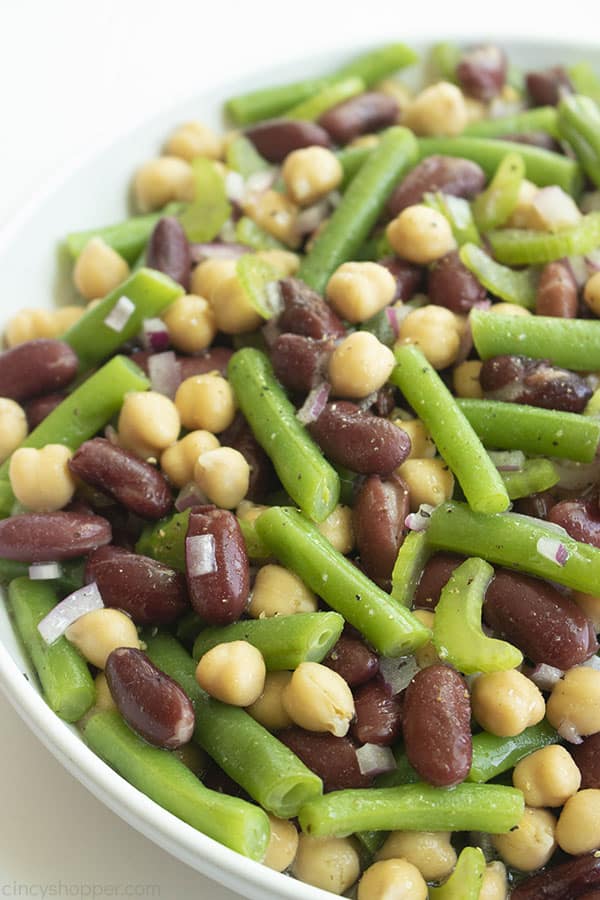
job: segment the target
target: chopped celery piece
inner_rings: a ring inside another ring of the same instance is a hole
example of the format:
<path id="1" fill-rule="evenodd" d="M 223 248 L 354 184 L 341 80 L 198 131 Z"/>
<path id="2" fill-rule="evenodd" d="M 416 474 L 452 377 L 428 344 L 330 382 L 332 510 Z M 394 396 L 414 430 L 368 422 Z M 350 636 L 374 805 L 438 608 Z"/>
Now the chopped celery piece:
<path id="1" fill-rule="evenodd" d="M 587 96 L 600 103 L 600 79 L 589 62 L 581 61 L 567 68 L 567 72 L 570 80 L 577 93 Z"/>
<path id="2" fill-rule="evenodd" d="M 465 199 L 440 192 L 432 193 L 427 192 L 424 196 L 424 203 L 442 214 L 448 221 L 458 245 L 461 246 L 466 243 L 480 245 L 481 241 L 477 227 L 474 220 L 470 205 Z"/>
<path id="3" fill-rule="evenodd" d="M 270 300 L 269 295 L 268 285 L 275 282 L 281 274 L 275 267 L 253 254 L 245 254 L 237 261 L 236 272 L 245 294 L 253 309 L 264 319 L 268 319 L 278 312 L 274 305 Z"/>
<path id="4" fill-rule="evenodd" d="M 463 132 L 464 136 L 485 137 L 493 138 L 508 135 L 543 131 L 558 139 L 559 135 L 557 110 L 553 107 L 544 106 L 497 118 L 484 118 L 471 123 Z"/>
<path id="5" fill-rule="evenodd" d="M 584 255 L 600 247 L 600 212 L 592 212 L 582 218 L 577 225 L 554 234 L 531 230 L 507 228 L 489 232 L 487 236 L 496 260 L 507 265 L 543 264 L 568 256 Z"/>
<path id="6" fill-rule="evenodd" d="M 466 846 L 461 852 L 453 872 L 441 886 L 429 888 L 429 900 L 479 900 L 486 864 L 484 853 L 479 847 Z"/>
<path id="7" fill-rule="evenodd" d="M 256 250 L 281 249 L 285 250 L 288 249 L 283 243 L 279 241 L 258 225 L 250 218 L 246 216 L 242 216 L 237 222 L 235 228 L 235 237 L 238 242 L 251 247 Z"/>
<path id="8" fill-rule="evenodd" d="M 417 587 L 424 568 L 431 554 L 425 531 L 418 532 L 412 531 L 406 537 L 398 553 L 392 574 L 392 583 L 391 596 L 402 605 L 411 608 Z"/>
<path id="9" fill-rule="evenodd" d="M 285 114 L 286 118 L 305 120 L 316 120 L 329 109 L 365 91 L 365 83 L 360 77 L 352 76 L 333 83 L 323 88 L 317 93 L 304 101 L 288 110 Z"/>
<path id="10" fill-rule="evenodd" d="M 588 96 L 570 95 L 561 99 L 558 108 L 559 125 L 562 137 L 568 141 L 575 153 L 583 169 L 596 186 L 600 186 L 600 109 L 597 103 Z"/>
<path id="11" fill-rule="evenodd" d="M 560 476 L 558 471 L 552 462 L 546 459 L 533 459 L 527 460 L 522 470 L 501 472 L 502 477 L 510 499 L 514 500 L 547 490 L 558 483 Z"/>
<path id="12" fill-rule="evenodd" d="M 487 188 L 474 199 L 472 208 L 475 221 L 479 229 L 484 232 L 502 225 L 507 221 L 517 205 L 520 189 L 525 173 L 525 164 L 519 153 L 509 152 L 504 158 L 499 165 L 493 178 Z"/>
<path id="13" fill-rule="evenodd" d="M 246 178 L 255 173 L 270 170 L 271 167 L 267 160 L 260 155 L 250 140 L 241 134 L 229 144 L 226 153 L 226 162 L 228 167 L 237 172 Z"/>
<path id="14" fill-rule="evenodd" d="M 215 238 L 231 214 L 231 206 L 227 198 L 224 179 L 218 170 L 214 162 L 199 156 L 190 163 L 193 169 L 195 188 L 195 199 L 179 217 L 181 223 L 189 240 L 193 242 L 211 241 Z"/>
<path id="15" fill-rule="evenodd" d="M 527 309 L 535 309 L 537 285 L 539 278 L 539 272 L 535 269 L 529 268 L 517 271 L 496 262 L 486 253 L 473 243 L 467 243 L 461 247 L 459 254 L 462 262 L 491 294 L 507 302 L 521 306 Z"/>

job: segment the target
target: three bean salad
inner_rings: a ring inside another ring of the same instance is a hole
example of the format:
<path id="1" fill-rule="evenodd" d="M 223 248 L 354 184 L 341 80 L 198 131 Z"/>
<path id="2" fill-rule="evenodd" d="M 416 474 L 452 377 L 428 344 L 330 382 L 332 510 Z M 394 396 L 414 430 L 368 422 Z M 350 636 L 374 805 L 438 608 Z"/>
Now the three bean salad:
<path id="1" fill-rule="evenodd" d="M 429 54 L 427 81 L 415 92 L 401 79 L 418 55 L 401 43 L 362 54 L 333 73 L 233 97 L 224 104 L 229 128 L 222 136 L 195 120 L 175 127 L 157 157 L 142 164 L 133 177 L 134 218 L 65 237 L 81 305 L 19 311 L 6 324 L 0 369 L 0 575 L 10 612 L 48 703 L 118 773 L 175 816 L 239 853 L 316 887 L 362 900 L 597 900 L 600 896 L 600 343 L 600 81 L 589 64 L 519 72 L 497 46 L 436 45 Z"/>

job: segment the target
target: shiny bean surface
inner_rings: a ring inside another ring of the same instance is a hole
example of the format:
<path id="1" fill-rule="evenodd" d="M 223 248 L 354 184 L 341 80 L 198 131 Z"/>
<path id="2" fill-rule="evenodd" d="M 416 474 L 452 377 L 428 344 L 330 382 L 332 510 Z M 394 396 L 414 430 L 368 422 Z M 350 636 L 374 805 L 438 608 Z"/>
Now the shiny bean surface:
<path id="1" fill-rule="evenodd" d="M 487 298 L 485 289 L 470 271 L 461 262 L 458 251 L 453 251 L 435 262 L 430 269 L 428 279 L 428 294 L 430 302 L 439 306 L 444 306 L 456 313 L 466 313 L 474 306 Z"/>
<path id="2" fill-rule="evenodd" d="M 283 279 L 279 282 L 283 305 L 283 309 L 278 318 L 277 323 L 282 332 L 289 332 L 318 340 L 328 338 L 344 337 L 347 333 L 341 320 L 328 304 L 314 291 L 301 281 L 290 277 Z"/>
<path id="3" fill-rule="evenodd" d="M 424 160 L 408 173 L 394 190 L 388 204 L 388 210 L 392 216 L 396 216 L 405 208 L 421 202 L 426 192 L 439 192 L 470 199 L 484 188 L 486 181 L 485 174 L 479 165 L 467 159 L 433 155 Z"/>
<path id="4" fill-rule="evenodd" d="M 558 865 L 553 866 L 520 882 L 513 890 L 511 894 L 511 900 L 573 900 L 587 896 L 588 889 L 600 888 L 600 858 L 595 854 L 570 859 Z"/>
<path id="5" fill-rule="evenodd" d="M 573 539 L 592 545 L 600 549 L 600 510 L 592 498 L 564 500 L 552 506 L 548 514 L 548 520 L 565 529 Z"/>
<path id="6" fill-rule="evenodd" d="M 544 316 L 551 316 L 563 318 L 573 318 L 577 316 L 578 300 L 577 283 L 568 268 L 558 261 L 547 264 L 542 270 L 538 284 L 536 295 L 536 314 Z"/>
<path id="7" fill-rule="evenodd" d="M 507 70 L 507 60 L 503 50 L 493 45 L 487 45 L 472 49 L 463 55 L 457 67 L 456 73 L 459 83 L 466 94 L 482 102 L 488 102 L 498 95 L 504 86 Z"/>
<path id="8" fill-rule="evenodd" d="M 500 355 L 489 359 L 484 362 L 480 372 L 480 383 L 487 398 L 495 400 L 525 404 L 543 408 L 577 413 L 582 412 L 592 394 L 592 390 L 584 378 L 573 372 L 553 366 L 545 360 L 536 360 L 521 356 Z"/>
<path id="9" fill-rule="evenodd" d="M 356 717 L 351 727 L 351 734 L 360 743 L 371 743 L 387 746 L 393 745 L 399 738 L 402 730 L 403 710 L 402 696 L 393 696 L 391 688 L 378 676 L 356 690 L 354 696 Z"/>
<path id="10" fill-rule="evenodd" d="M 377 475 L 373 475 L 364 480 L 357 493 L 353 509 L 353 525 L 362 567 L 369 576 L 378 583 L 385 583 L 390 580 L 396 558 L 404 536 L 404 521 L 410 510 L 410 500 L 408 488 L 402 479 L 396 474 L 384 479 Z"/>
<path id="11" fill-rule="evenodd" d="M 110 542 L 112 536 L 110 523 L 100 516 L 75 512 L 58 511 L 49 513 L 35 513 L 18 515 L 0 521 L 0 557 L 27 562 L 69 559 L 84 555 Z"/>
<path id="12" fill-rule="evenodd" d="M 169 276 L 188 292 L 190 285 L 191 259 L 190 246 L 183 228 L 178 219 L 172 216 L 160 218 L 153 231 L 148 242 L 146 254 L 146 263 L 148 267 L 159 270 Z"/>
<path id="13" fill-rule="evenodd" d="M 432 556 L 425 566 L 415 593 L 415 608 L 434 609 L 439 601 L 441 591 L 446 584 L 454 570 L 464 561 L 463 557 L 450 553 L 440 552 Z"/>
<path id="14" fill-rule="evenodd" d="M 395 99 L 389 95 L 381 92 L 371 91 L 360 94 L 334 106 L 322 115 L 319 120 L 319 124 L 329 135 L 335 143 L 343 145 L 363 134 L 378 131 L 394 123 L 398 115 L 398 105 Z"/>
<path id="15" fill-rule="evenodd" d="M 586 737 L 580 745 L 570 745 L 569 750 L 581 773 L 582 778 L 581 785 L 581 789 L 600 789 L 600 733 Z"/>
<path id="16" fill-rule="evenodd" d="M 526 83 L 527 91 L 534 106 L 557 106 L 562 90 L 570 94 L 573 90 L 568 74 L 562 66 L 556 66 L 549 69 L 529 72 L 526 76 Z"/>
<path id="17" fill-rule="evenodd" d="M 395 301 L 400 300 L 409 301 L 420 287 L 423 280 L 423 270 L 421 267 L 404 260 L 391 256 L 383 259 L 378 262 L 386 268 L 387 268 L 396 280 L 396 288 L 393 300 Z"/>
<path id="18" fill-rule="evenodd" d="M 57 391 L 69 384 L 76 375 L 79 364 L 77 356 L 70 346 L 62 341 L 47 339 L 39 339 L 22 343 L 0 354 L 0 396 L 18 401 L 28 400 L 38 395 Z"/>
<path id="19" fill-rule="evenodd" d="M 358 637 L 343 633 L 327 657 L 323 660 L 323 664 L 337 672 L 347 683 L 351 687 L 357 687 L 367 682 L 377 674 L 379 667 L 378 655 L 373 651 Z"/>
<path id="20" fill-rule="evenodd" d="M 313 122 L 281 118 L 264 121 L 246 129 L 245 134 L 252 142 L 258 151 L 264 158 L 273 163 L 281 163 L 289 153 L 300 148 L 312 146 L 318 146 L 329 147 L 331 142 L 328 133 L 319 125 Z"/>
<path id="21" fill-rule="evenodd" d="M 323 340 L 317 340 L 301 335 L 285 333 L 278 337 L 271 349 L 270 355 L 276 377 L 288 389 L 302 393 L 307 393 L 324 379 L 330 356 L 333 350 L 333 342 L 327 339 Z"/>
<path id="22" fill-rule="evenodd" d="M 278 733 L 277 737 L 297 755 L 311 771 L 315 772 L 323 781 L 324 791 L 329 791 L 370 786 L 372 779 L 361 773 L 356 755 L 356 746 L 349 737 L 337 737 L 328 733 L 319 733 L 307 731 L 301 728 L 293 727 Z"/>
<path id="23" fill-rule="evenodd" d="M 66 395 L 59 393 L 51 393 L 29 400 L 23 404 L 27 419 L 29 430 L 33 430 L 64 400 Z"/>

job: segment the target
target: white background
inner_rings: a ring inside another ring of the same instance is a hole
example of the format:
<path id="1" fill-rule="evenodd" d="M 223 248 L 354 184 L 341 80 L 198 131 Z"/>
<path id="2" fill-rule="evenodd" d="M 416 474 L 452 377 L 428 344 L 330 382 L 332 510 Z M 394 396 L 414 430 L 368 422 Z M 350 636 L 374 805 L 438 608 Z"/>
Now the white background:
<path id="1" fill-rule="evenodd" d="M 160 0 L 0 0 L 0 228 L 63 165 L 151 114 L 220 81 L 242 76 L 246 71 L 332 47 L 403 38 L 404 34 L 460 35 L 461 31 L 492 39 L 497 35 L 599 41 L 596 3 L 573 0 L 567 5 L 509 0 L 494 3 L 424 0 L 415 3 L 408 0 L 278 0 Z M 59 896 L 90 896 L 71 887 L 78 884 L 157 885 L 153 896 L 175 900 L 234 900 L 234 894 L 213 884 L 155 847 L 113 815 L 72 779 L 33 737 L 0 694 L 0 896 L 43 896 L 37 886 L 68 885 Z"/>

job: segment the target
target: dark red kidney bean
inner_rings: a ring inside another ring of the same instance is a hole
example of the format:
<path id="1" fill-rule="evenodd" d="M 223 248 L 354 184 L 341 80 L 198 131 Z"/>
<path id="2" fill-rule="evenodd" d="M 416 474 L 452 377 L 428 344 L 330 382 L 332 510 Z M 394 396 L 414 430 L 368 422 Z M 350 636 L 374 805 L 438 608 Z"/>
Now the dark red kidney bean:
<path id="1" fill-rule="evenodd" d="M 578 292 L 576 282 L 570 270 L 557 260 L 546 265 L 541 272 L 536 293 L 536 311 L 537 315 L 567 318 L 576 318 L 578 305 Z"/>
<path id="2" fill-rule="evenodd" d="M 584 738 L 582 743 L 578 745 L 569 745 L 569 750 L 581 774 L 581 789 L 600 789 L 600 733 L 596 733 L 588 737 Z"/>
<path id="3" fill-rule="evenodd" d="M 455 313 L 467 313 L 475 305 L 486 299 L 486 290 L 461 261 L 458 251 L 454 251 L 447 254 L 435 262 L 430 269 L 428 277 L 428 294 L 430 301 L 434 304 L 446 307 Z"/>
<path id="4" fill-rule="evenodd" d="M 600 512 L 597 506 L 597 501 L 591 498 L 586 499 L 564 500 L 552 506 L 548 514 L 548 520 L 564 528 L 573 539 L 592 545 L 600 549 Z"/>
<path id="5" fill-rule="evenodd" d="M 319 118 L 318 123 L 329 135 L 336 144 L 345 145 L 358 136 L 371 132 L 375 132 L 395 123 L 397 119 L 399 110 L 396 100 L 391 96 L 381 92 L 371 91 L 355 96 L 329 109 Z"/>
<path id="6" fill-rule="evenodd" d="M 560 593 L 547 582 L 505 569 L 498 569 L 486 592 L 483 613 L 485 623 L 499 636 L 514 644 L 535 664 L 543 663 L 565 670 L 583 662 L 598 650 L 598 645 L 592 622 L 572 599 Z"/>
<path id="7" fill-rule="evenodd" d="M 547 519 L 550 509 L 556 503 L 557 499 L 554 493 L 550 490 L 531 495 L 525 498 L 520 498 L 514 502 L 514 511 L 524 515 L 542 519 Z"/>
<path id="8" fill-rule="evenodd" d="M 314 291 L 297 278 L 284 278 L 279 283 L 283 307 L 276 323 L 282 332 L 289 332 L 319 340 L 321 339 L 342 337 L 346 336 L 346 330 L 341 320 L 326 302 Z"/>
<path id="9" fill-rule="evenodd" d="M 66 395 L 59 393 L 51 393 L 43 396 L 31 399 L 23 405 L 26 414 L 29 430 L 33 430 L 38 425 L 64 400 Z"/>
<path id="10" fill-rule="evenodd" d="M 566 70 L 561 66 L 556 66 L 549 69 L 529 72 L 526 76 L 526 86 L 533 106 L 554 106 L 558 104 L 562 92 L 573 93 L 573 88 Z"/>
<path id="11" fill-rule="evenodd" d="M 488 102 L 500 93 L 505 83 L 507 70 L 507 59 L 503 51 L 495 45 L 485 45 L 467 51 L 462 57 L 455 71 L 460 85 L 466 94 L 482 102 Z"/>
<path id="12" fill-rule="evenodd" d="M 319 125 L 313 122 L 280 118 L 265 121 L 251 126 L 245 130 L 245 135 L 254 145 L 257 150 L 264 158 L 273 163 L 281 163 L 289 153 L 297 149 L 312 146 L 330 147 L 331 143 L 328 133 Z"/>
<path id="13" fill-rule="evenodd" d="M 441 192 L 469 199 L 482 191 L 486 183 L 485 174 L 479 165 L 467 159 L 433 155 L 425 159 L 403 178 L 394 190 L 388 203 L 388 210 L 392 216 L 398 215 L 404 208 L 421 202 L 426 192 Z"/>
<path id="14" fill-rule="evenodd" d="M 253 802 L 249 795 L 222 769 L 211 759 L 208 759 L 206 769 L 201 778 L 203 785 L 213 791 Z"/>
<path id="15" fill-rule="evenodd" d="M 337 672 L 347 683 L 351 687 L 357 687 L 364 684 L 375 676 L 379 669 L 379 660 L 377 654 L 373 651 L 359 638 L 343 633 L 327 657 L 323 660 L 323 664 Z"/>
<path id="16" fill-rule="evenodd" d="M 249 487 L 246 496 L 249 500 L 259 503 L 265 501 L 269 492 L 274 488 L 275 480 L 275 474 L 271 461 L 255 438 L 242 413 L 237 413 L 232 424 L 220 435 L 220 440 L 223 446 L 231 446 L 242 454 L 250 467 Z"/>
<path id="17" fill-rule="evenodd" d="M 441 591 L 448 581 L 453 571 L 465 561 L 464 557 L 449 553 L 439 552 L 430 558 L 425 566 L 415 593 L 414 607 L 433 610 L 437 606 Z"/>
<path id="18" fill-rule="evenodd" d="M 231 349 L 224 347 L 214 347 L 194 357 L 179 355 L 175 356 L 180 368 L 182 380 L 198 375 L 216 371 L 226 376 L 228 363 L 233 353 Z M 148 358 L 153 355 L 150 351 L 137 351 L 131 354 L 131 359 L 148 375 Z"/>
<path id="19" fill-rule="evenodd" d="M 160 218 L 154 228 L 149 240 L 146 253 L 146 266 L 162 272 L 170 277 L 188 291 L 190 286 L 191 262 L 190 246 L 184 230 L 178 219 L 174 215 Z"/>
<path id="20" fill-rule="evenodd" d="M 310 433 L 329 458 L 334 462 L 360 474 L 370 474 L 389 475 L 404 461 L 410 452 L 410 438 L 403 430 L 387 420 L 362 411 L 354 404 L 343 401 L 328 404 L 317 420 L 308 426 Z"/>
<path id="21" fill-rule="evenodd" d="M 410 511 L 408 487 L 399 475 L 395 474 L 383 480 L 379 475 L 373 475 L 365 479 L 357 493 L 353 509 L 353 526 L 362 567 L 370 578 L 381 584 L 387 584 L 391 576 L 398 552 L 404 538 L 404 521 Z"/>
<path id="22" fill-rule="evenodd" d="M 96 582 L 106 606 L 121 609 L 128 613 L 137 625 L 150 626 L 168 625 L 177 620 L 189 607 L 186 584 L 184 575 L 151 558 L 114 546 L 105 546 L 91 553 L 86 560 L 85 571 L 85 583 Z"/>
<path id="23" fill-rule="evenodd" d="M 404 301 L 409 301 L 412 297 L 421 286 L 423 279 L 423 268 L 396 257 L 391 256 L 383 259 L 379 260 L 379 264 L 384 266 L 394 277 L 396 281 L 396 290 L 394 296 L 393 301 L 400 299 Z"/>
<path id="24" fill-rule="evenodd" d="M 578 896 L 577 900 L 600 900 L 600 888 L 597 890 L 593 890 L 585 893 Z"/>
<path id="25" fill-rule="evenodd" d="M 0 354 L 0 396 L 18 401 L 27 400 L 38 395 L 57 391 L 70 383 L 77 373 L 79 364 L 78 357 L 70 346 L 62 341 L 49 339 L 37 339 L 20 344 Z"/>
<path id="26" fill-rule="evenodd" d="M 146 523 L 137 516 L 131 513 L 124 507 L 117 503 L 105 503 L 106 498 L 101 495 L 89 498 L 91 503 L 97 502 L 97 499 L 103 501 L 87 511 L 95 512 L 109 521 L 112 531 L 112 539 L 111 544 L 131 551 L 135 551 L 135 546 Z M 76 507 L 72 504 L 65 508 L 69 510 Z"/>
<path id="27" fill-rule="evenodd" d="M 582 412 L 593 392 L 587 382 L 578 374 L 552 365 L 546 360 L 531 359 L 523 356 L 500 355 L 489 359 L 483 363 L 480 373 L 481 386 L 487 398 L 508 402 L 521 403 L 543 408 L 577 413 Z"/>
<path id="28" fill-rule="evenodd" d="M 136 649 L 123 647 L 113 650 L 107 659 L 105 673 L 111 694 L 119 711 L 129 726 L 150 744 L 172 750 L 190 741 L 193 733 L 195 722 L 194 709 L 190 700 L 178 684 L 154 665 L 144 652 Z"/>
<path id="29" fill-rule="evenodd" d="M 469 692 L 464 678 L 451 667 L 443 665 L 433 665 L 418 672 L 404 693 L 403 730 L 406 753 L 411 764 L 425 781 L 439 787 L 448 787 L 462 782 L 468 774 L 472 759 L 471 710 Z"/>
<path id="30" fill-rule="evenodd" d="M 360 743 L 372 743 L 384 746 L 390 746 L 397 741 L 402 731 L 403 713 L 403 702 L 402 695 L 393 695 L 389 686 L 378 676 L 357 689 L 354 694 L 355 708 L 355 718 L 351 725 L 351 735 Z"/>
<path id="31" fill-rule="evenodd" d="M 278 732 L 277 737 L 299 757 L 306 766 L 323 780 L 324 792 L 352 788 L 368 787 L 372 782 L 372 778 L 361 773 L 356 755 L 356 747 L 349 737 L 337 737 L 330 734 L 311 732 L 295 727 Z"/>
<path id="32" fill-rule="evenodd" d="M 396 394 L 395 389 L 390 383 L 380 388 L 377 393 L 377 396 L 373 410 L 376 415 L 386 419 L 391 415 L 396 405 Z"/>
<path id="33" fill-rule="evenodd" d="M 88 484 L 107 494 L 132 512 L 146 519 L 157 519 L 163 517 L 171 510 L 173 502 L 171 491 L 165 477 L 153 466 L 131 453 L 103 438 L 96 438 L 83 443 L 69 461 L 69 467 L 72 473 Z"/>
<path id="34" fill-rule="evenodd" d="M 511 895 L 511 900 L 577 900 L 581 900 L 589 894 L 588 889 L 600 888 L 600 857 L 593 854 L 569 859 L 565 862 L 545 869 L 544 871 L 520 881 L 513 889 Z"/>
<path id="35" fill-rule="evenodd" d="M 523 144 L 555 152 L 561 152 L 560 144 L 547 132 L 537 131 L 532 132 L 509 134 L 498 136 L 499 141 L 500 140 Z"/>
<path id="36" fill-rule="evenodd" d="M 0 556 L 8 559 L 29 562 L 69 559 L 84 555 L 110 542 L 112 536 L 110 524 L 106 519 L 96 515 L 88 515 L 72 512 L 59 511 L 47 513 L 30 513 L 14 516 L 0 521 Z"/>
<path id="37" fill-rule="evenodd" d="M 249 563 L 242 534 L 236 518 L 230 511 L 208 507 L 196 507 L 191 510 L 186 538 L 202 535 L 212 535 L 214 540 L 215 562 L 215 570 L 198 576 L 186 571 L 190 600 L 195 611 L 207 624 L 224 625 L 236 621 L 242 615 L 248 599 L 250 586 Z"/>
<path id="38" fill-rule="evenodd" d="M 270 355 L 276 377 L 284 386 L 293 391 L 307 393 L 324 379 L 327 371 L 329 359 L 334 348 L 333 341 L 329 339 L 317 340 L 301 335 L 289 333 L 284 333 L 277 338 L 270 351 Z"/>

